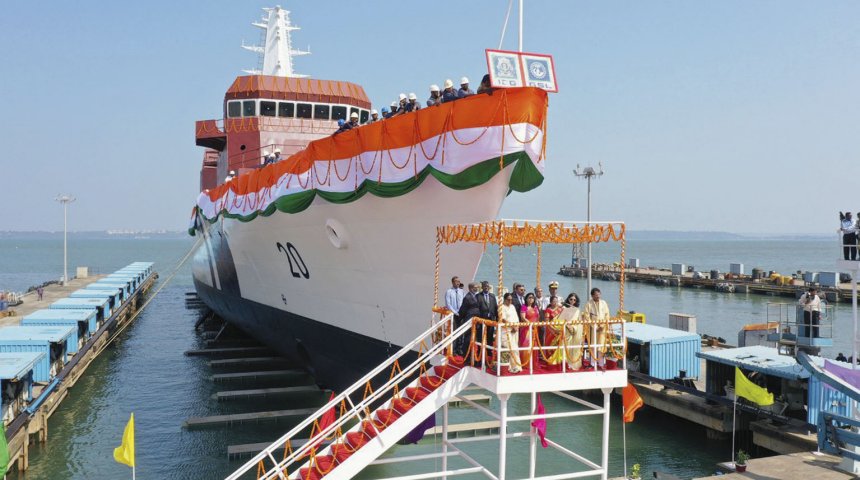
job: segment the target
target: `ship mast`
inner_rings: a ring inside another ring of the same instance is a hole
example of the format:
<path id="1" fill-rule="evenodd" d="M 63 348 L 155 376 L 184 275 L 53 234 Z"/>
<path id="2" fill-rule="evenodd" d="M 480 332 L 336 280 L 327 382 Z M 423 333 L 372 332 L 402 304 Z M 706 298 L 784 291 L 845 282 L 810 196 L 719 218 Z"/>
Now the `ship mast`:
<path id="1" fill-rule="evenodd" d="M 261 41 L 262 45 L 247 45 L 243 42 L 242 47 L 259 55 L 260 61 L 257 69 L 244 71 L 251 74 L 284 77 L 307 77 L 307 75 L 296 74 L 293 69 L 293 56 L 308 55 L 310 51 L 297 50 L 292 48 L 291 31 L 301 29 L 290 22 L 289 11 L 277 6 L 273 8 L 263 8 L 264 14 L 260 21 L 251 24 L 263 30 Z"/>

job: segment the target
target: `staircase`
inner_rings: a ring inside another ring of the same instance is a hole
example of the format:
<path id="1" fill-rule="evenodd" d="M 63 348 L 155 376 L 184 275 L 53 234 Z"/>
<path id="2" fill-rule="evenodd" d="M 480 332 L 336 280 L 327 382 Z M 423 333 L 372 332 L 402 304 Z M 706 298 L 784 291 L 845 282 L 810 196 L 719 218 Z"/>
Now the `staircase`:
<path id="1" fill-rule="evenodd" d="M 470 331 L 471 323 L 465 323 L 452 332 L 453 316 L 449 314 L 436 323 L 390 358 L 265 449 L 227 478 L 238 479 L 248 472 L 256 470 L 258 479 L 300 479 L 309 480 L 350 478 L 391 447 L 468 386 L 468 369 L 461 358 L 450 356 L 453 340 Z M 392 371 L 390 379 L 374 391 L 369 382 L 388 370 Z M 398 363 L 406 354 L 418 349 L 419 357 L 404 369 Z M 300 438 L 310 428 L 311 440 L 294 449 L 290 444 L 290 438 Z M 433 335 L 440 331 L 451 332 L 429 349 Z M 365 397 L 358 403 L 353 401 L 363 389 Z M 327 426 L 322 419 L 328 414 L 333 419 Z M 330 444 L 323 446 L 322 442 L 333 439 Z M 339 409 L 339 415 L 331 415 Z"/>
<path id="2" fill-rule="evenodd" d="M 507 433 L 510 422 L 529 422 L 540 419 L 593 415 L 602 415 L 604 424 L 600 465 L 548 439 L 549 446 L 588 468 L 571 474 L 575 477 L 598 476 L 605 480 L 608 473 L 609 396 L 612 390 L 627 385 L 627 371 L 622 367 L 568 369 L 564 360 L 560 368 L 547 370 L 532 362 L 519 373 L 511 373 L 498 362 L 492 365 L 488 351 L 495 348 L 484 340 L 476 344 L 475 323 L 467 322 L 453 329 L 453 314 L 442 318 L 387 360 L 258 454 L 226 478 L 230 480 L 245 478 L 292 480 L 335 480 L 352 478 L 439 410 L 443 408 L 443 430 L 442 453 L 404 457 L 400 461 L 440 458 L 443 471 L 408 476 L 413 479 L 441 478 L 470 473 L 481 473 L 493 480 L 505 480 L 506 443 L 509 438 L 530 437 L 531 446 L 528 461 L 534 479 L 558 479 L 558 475 L 534 477 L 536 431 Z M 473 384 L 494 393 L 499 400 L 499 413 L 464 400 L 500 422 L 499 433 L 484 438 L 499 442 L 498 476 L 457 447 L 446 435 L 448 401 Z M 508 399 L 515 394 L 530 394 L 534 413 L 538 392 L 552 392 L 587 410 L 508 416 Z M 451 355 L 454 339 L 470 334 L 481 353 L 468 366 L 462 358 Z M 566 390 L 602 390 L 604 402 L 602 406 L 571 397 Z M 623 319 L 614 319 L 620 332 L 610 346 L 623 349 L 626 339 Z M 453 455 L 463 458 L 471 467 L 447 469 L 447 457 Z M 390 380 L 374 389 L 371 382 L 388 373 Z M 538 350 L 558 348 L 535 345 L 518 349 L 533 349 L 534 356 Z M 294 447 L 290 439 L 311 439 Z M 407 358 L 416 358 L 404 367 L 399 364 Z"/>

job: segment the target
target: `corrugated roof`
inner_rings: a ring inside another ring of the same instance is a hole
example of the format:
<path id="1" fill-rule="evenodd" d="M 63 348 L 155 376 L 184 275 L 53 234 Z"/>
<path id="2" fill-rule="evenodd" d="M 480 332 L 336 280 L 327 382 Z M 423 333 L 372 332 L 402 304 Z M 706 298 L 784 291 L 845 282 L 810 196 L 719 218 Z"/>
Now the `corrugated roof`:
<path id="1" fill-rule="evenodd" d="M 269 76 L 260 75 L 238 76 L 225 94 L 225 99 L 258 98 L 313 101 L 332 103 L 345 103 L 369 109 L 371 105 L 363 87 L 351 82 L 305 78 Z"/>
<path id="2" fill-rule="evenodd" d="M 109 298 L 105 297 L 103 298 L 66 298 L 58 300 L 51 304 L 50 308 L 58 309 L 90 307 L 94 308 L 106 306 L 109 302 Z"/>
<path id="3" fill-rule="evenodd" d="M 119 293 L 117 292 L 112 292 L 108 290 L 100 289 L 95 289 L 91 290 L 87 289 L 80 289 L 70 294 L 70 298 L 102 298 L 109 299 L 113 297 Z"/>
<path id="4" fill-rule="evenodd" d="M 36 363 L 43 359 L 46 353 L 42 352 L 0 352 L 0 379 L 4 379 L 17 380 L 25 375 L 35 367 Z"/>
<path id="5" fill-rule="evenodd" d="M 779 354 L 776 348 L 761 346 L 750 346 L 745 347 L 705 351 L 697 354 L 700 358 L 727 365 L 737 366 L 743 369 L 765 373 L 765 374 L 792 380 L 809 378 L 811 374 L 801 366 L 794 357 Z"/>
<path id="6" fill-rule="evenodd" d="M 655 325 L 632 322 L 627 322 L 625 325 L 626 334 L 628 342 L 639 344 L 649 343 L 654 344 L 679 342 L 692 340 L 700 342 L 701 338 L 697 334 Z"/>
<path id="7" fill-rule="evenodd" d="M 85 321 L 97 314 L 95 309 L 88 308 L 86 309 L 44 309 L 35 311 L 23 317 L 23 319 L 46 320 L 68 320 Z"/>
<path id="8" fill-rule="evenodd" d="M 75 328 L 70 326 L 7 326 L 0 329 L 0 342 L 19 341 L 45 341 L 54 343 L 63 341 L 67 338 L 74 332 Z"/>

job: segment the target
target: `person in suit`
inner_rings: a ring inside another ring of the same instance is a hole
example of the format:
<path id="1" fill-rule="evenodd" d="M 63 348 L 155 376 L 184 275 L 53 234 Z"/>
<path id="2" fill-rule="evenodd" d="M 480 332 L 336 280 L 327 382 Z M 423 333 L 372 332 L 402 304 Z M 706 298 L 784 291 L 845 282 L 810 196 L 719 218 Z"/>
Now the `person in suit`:
<path id="1" fill-rule="evenodd" d="M 498 317 L 498 304 L 497 299 L 494 294 L 490 292 L 490 285 L 488 281 L 483 281 L 481 284 L 481 291 L 478 295 L 480 314 L 481 318 L 497 321 Z M 495 327 L 487 326 L 486 343 L 489 346 L 494 346 Z M 477 332 L 478 339 L 482 339 L 482 332 L 480 326 Z M 488 352 L 488 356 L 492 353 Z"/>
<path id="2" fill-rule="evenodd" d="M 468 291 L 463 298 L 458 314 L 459 322 L 456 326 L 457 329 L 464 323 L 470 322 L 472 317 L 480 317 L 480 312 L 478 296 L 479 284 L 475 282 L 468 283 Z M 468 331 L 455 340 L 454 347 L 455 354 L 465 357 L 468 352 L 469 343 L 471 339 L 471 331 Z"/>
<path id="3" fill-rule="evenodd" d="M 513 288 L 512 305 L 514 306 L 518 313 L 521 311 L 522 307 L 525 303 L 525 288 L 523 284 L 519 283 L 514 283 Z"/>

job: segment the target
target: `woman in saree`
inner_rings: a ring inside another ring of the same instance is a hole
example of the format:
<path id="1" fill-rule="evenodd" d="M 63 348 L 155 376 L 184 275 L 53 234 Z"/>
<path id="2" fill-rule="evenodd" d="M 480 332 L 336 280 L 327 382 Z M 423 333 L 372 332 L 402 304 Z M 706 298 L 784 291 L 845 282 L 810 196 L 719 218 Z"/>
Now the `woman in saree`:
<path id="1" fill-rule="evenodd" d="M 552 365 L 559 365 L 565 360 L 570 369 L 577 370 L 582 368 L 582 362 L 583 326 L 580 322 L 580 312 L 579 308 L 580 302 L 578 295 L 571 293 L 566 300 L 566 307 L 553 318 L 557 321 L 565 323 L 552 326 L 547 329 L 553 329 L 556 336 L 553 345 L 559 346 L 547 362 Z"/>
<path id="2" fill-rule="evenodd" d="M 559 323 L 558 325 L 546 325 L 543 330 L 544 336 L 542 344 L 544 347 L 557 346 L 560 338 L 561 329 L 563 325 Z M 555 320 L 560 315 L 564 308 L 559 302 L 559 297 L 552 295 L 548 306 L 544 312 L 544 321 L 551 322 Z M 552 357 L 556 350 L 546 350 L 542 352 L 542 358 Z M 553 365 L 558 363 L 553 363 L 551 358 L 546 361 Z"/>
<path id="3" fill-rule="evenodd" d="M 533 335 L 536 327 L 529 325 L 519 327 L 519 346 L 526 350 L 520 350 L 521 364 L 528 365 L 532 360 L 532 349 L 535 345 L 532 342 L 535 337 Z M 525 297 L 525 302 L 520 313 L 520 321 L 522 324 L 538 322 L 540 318 L 540 311 L 536 301 L 536 296 L 532 293 L 528 293 Z"/>
<path id="4" fill-rule="evenodd" d="M 519 355 L 515 352 L 511 353 L 510 348 L 518 345 L 518 328 L 515 326 L 506 326 L 506 324 L 512 324 L 516 325 L 521 319 L 512 302 L 513 297 L 511 293 L 506 292 L 503 297 L 503 301 L 499 308 L 499 315 L 498 313 L 499 324 L 497 332 L 497 336 L 499 343 L 500 354 L 498 358 L 503 365 L 507 363 L 510 373 L 517 373 L 521 371 L 521 366 L 519 360 Z"/>

